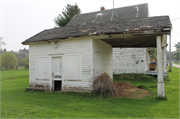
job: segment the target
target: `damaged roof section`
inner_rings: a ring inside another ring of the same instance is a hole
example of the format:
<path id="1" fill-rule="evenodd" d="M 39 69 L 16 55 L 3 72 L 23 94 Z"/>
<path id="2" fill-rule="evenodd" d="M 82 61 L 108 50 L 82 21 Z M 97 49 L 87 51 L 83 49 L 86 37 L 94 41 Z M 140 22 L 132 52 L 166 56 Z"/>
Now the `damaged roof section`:
<path id="1" fill-rule="evenodd" d="M 146 3 L 144 4 L 135 5 L 131 6 L 123 7 L 112 9 L 105 10 L 99 11 L 88 13 L 75 15 L 69 22 L 67 25 L 67 26 L 79 24 L 85 24 L 93 22 L 100 22 L 109 20 L 110 21 L 112 16 L 112 12 L 115 10 L 119 19 L 136 18 L 145 17 L 149 17 L 148 10 L 148 3 Z M 113 19 L 117 19 L 115 16 Z"/>
<path id="2" fill-rule="evenodd" d="M 169 16 L 158 16 L 156 17 L 134 18 L 135 19 L 123 19 L 111 21 L 106 21 L 92 22 L 85 24 L 77 24 L 63 27 L 46 30 L 43 31 L 22 42 L 22 44 L 27 44 L 31 42 L 37 42 L 44 41 L 55 40 L 56 39 L 61 40 L 65 39 L 69 37 L 74 37 L 91 36 L 105 34 L 169 34 L 172 26 L 171 25 L 170 19 Z"/>

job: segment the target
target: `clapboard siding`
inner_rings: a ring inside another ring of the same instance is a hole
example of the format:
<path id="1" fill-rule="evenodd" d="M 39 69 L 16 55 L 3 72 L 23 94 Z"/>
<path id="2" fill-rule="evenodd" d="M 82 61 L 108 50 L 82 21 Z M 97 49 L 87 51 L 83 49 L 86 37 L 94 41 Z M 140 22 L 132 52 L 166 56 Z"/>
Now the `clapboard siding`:
<path id="1" fill-rule="evenodd" d="M 57 55 L 55 54 L 66 55 L 80 55 L 81 57 L 81 59 L 82 79 L 81 81 L 63 81 L 63 87 L 67 88 L 67 86 L 77 86 L 86 87 L 90 87 L 89 80 L 91 77 L 92 67 L 91 63 L 92 63 L 91 57 L 92 47 L 92 39 L 90 38 L 79 38 L 75 39 L 65 40 L 57 42 L 58 46 L 57 48 L 52 47 L 50 43 L 44 43 L 30 44 L 29 47 L 29 64 L 30 62 L 29 72 L 30 76 L 29 77 L 30 81 L 30 85 L 34 84 L 43 85 L 47 85 L 47 86 L 51 83 L 48 81 L 44 81 L 36 80 L 37 76 L 36 77 L 37 67 L 37 59 L 40 57 L 45 57 L 49 59 L 51 55 Z M 50 66 L 52 65 L 48 65 L 49 67 L 48 66 L 49 70 L 51 68 Z M 51 61 L 47 62 L 48 63 Z M 79 70 L 81 69 L 76 69 Z"/>
<path id="2" fill-rule="evenodd" d="M 111 45 L 110 45 L 105 42 L 101 40 L 94 39 L 93 42 L 93 71 L 94 69 L 93 75 L 99 75 L 99 73 L 107 72 L 105 73 L 108 73 L 112 78 L 112 72 L 113 74 L 112 69 L 112 49 Z M 98 64 L 96 64 L 97 60 L 96 62 L 97 58 L 96 60 L 96 54 L 99 54 L 101 62 L 101 70 L 98 70 L 96 65 Z"/>
<path id="3" fill-rule="evenodd" d="M 88 82 L 81 82 L 75 81 L 77 82 L 72 82 L 64 81 L 63 88 L 62 86 L 63 90 L 67 90 L 72 91 L 70 90 L 79 91 L 91 91 L 92 89 L 91 84 Z"/>

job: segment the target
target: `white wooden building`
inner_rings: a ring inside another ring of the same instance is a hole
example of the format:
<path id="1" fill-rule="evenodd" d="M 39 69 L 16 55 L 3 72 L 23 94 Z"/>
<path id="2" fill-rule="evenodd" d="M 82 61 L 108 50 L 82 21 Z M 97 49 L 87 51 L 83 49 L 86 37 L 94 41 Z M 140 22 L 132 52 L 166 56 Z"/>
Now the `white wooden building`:
<path id="1" fill-rule="evenodd" d="M 50 90 L 57 90 L 60 88 L 62 90 L 83 90 L 85 91 L 92 90 L 92 80 L 91 78 L 100 70 L 103 72 L 107 72 L 112 78 L 112 46 L 109 44 L 100 40 L 92 40 L 94 39 L 87 37 L 83 37 L 85 38 L 74 38 L 66 40 L 59 41 L 54 44 L 53 43 L 55 42 L 47 43 L 41 43 L 29 44 L 29 79 L 30 87 L 50 87 Z M 54 88 L 55 84 L 56 85 L 56 89 Z"/>
<path id="2" fill-rule="evenodd" d="M 165 69 L 165 65 L 162 66 L 162 52 L 163 54 L 164 63 L 166 58 L 167 37 L 170 33 L 172 27 L 169 16 L 155 16 L 157 17 L 152 17 L 132 18 L 116 20 L 96 22 L 92 22 L 84 24 L 78 24 L 70 25 L 63 27 L 55 28 L 43 31 L 37 34 L 21 43 L 25 45 L 29 45 L 29 85 L 31 86 L 26 89 L 38 89 L 38 88 L 51 90 L 74 91 L 92 91 L 92 77 L 97 73 L 107 72 L 112 78 L 113 70 L 113 59 L 112 48 L 123 48 L 127 47 L 132 48 L 136 48 L 157 47 L 158 77 L 158 93 L 157 93 L 159 97 L 164 97 L 165 95 L 164 89 L 163 72 Z M 139 58 L 139 63 L 143 61 Z"/>
<path id="3" fill-rule="evenodd" d="M 128 48 L 128 45 L 127 47 L 119 48 L 113 48 L 113 72 L 114 74 L 131 73 L 144 73 L 144 75 L 149 68 L 150 59 L 150 55 L 147 48 Z M 141 4 L 123 7 L 113 9 L 115 10 L 115 13 L 111 12 L 114 10 L 112 9 L 108 9 L 107 11 L 104 7 L 99 11 L 87 13 L 75 15 L 67 25 L 68 26 L 76 24 L 83 24 L 96 22 L 100 22 L 112 19 L 121 19 L 136 18 L 149 17 L 149 15 L 148 4 L 146 3 L 142 4 Z M 113 15 L 114 13 L 114 17 Z"/>

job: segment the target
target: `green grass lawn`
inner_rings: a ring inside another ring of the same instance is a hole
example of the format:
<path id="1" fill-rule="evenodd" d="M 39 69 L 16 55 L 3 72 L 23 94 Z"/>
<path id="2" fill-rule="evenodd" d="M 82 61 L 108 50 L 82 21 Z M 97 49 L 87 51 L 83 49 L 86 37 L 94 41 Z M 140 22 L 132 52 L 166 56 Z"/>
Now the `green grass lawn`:
<path id="1" fill-rule="evenodd" d="M 176 63 L 174 64 L 180 65 L 180 63 Z"/>
<path id="2" fill-rule="evenodd" d="M 29 91 L 25 92 L 25 88 L 29 86 L 29 77 L 28 70 L 14 70 L 10 72 L 8 71 L 1 71 L 1 118 L 62 118 L 121 118 L 179 118 L 179 69 L 172 66 L 172 72 L 168 72 L 171 81 L 165 81 L 165 89 L 167 100 L 161 100 L 155 99 L 157 92 L 157 88 L 156 86 L 157 82 L 156 78 L 150 78 L 143 75 L 139 77 L 142 79 L 136 79 L 136 76 L 132 76 L 135 78 L 121 78 L 120 79 L 118 75 L 114 76 L 114 81 L 127 81 L 137 86 L 142 85 L 152 92 L 152 96 L 148 96 L 142 99 L 122 98 L 103 98 L 83 96 L 71 93 L 67 94 L 60 93 L 54 92 L 33 92 Z"/>

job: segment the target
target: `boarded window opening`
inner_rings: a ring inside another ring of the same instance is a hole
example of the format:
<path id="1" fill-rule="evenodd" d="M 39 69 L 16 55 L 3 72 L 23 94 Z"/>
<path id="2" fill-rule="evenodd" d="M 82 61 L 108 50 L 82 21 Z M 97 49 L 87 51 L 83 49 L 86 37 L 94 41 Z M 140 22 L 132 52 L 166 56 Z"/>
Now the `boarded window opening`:
<path id="1" fill-rule="evenodd" d="M 49 71 L 48 58 L 46 57 L 40 57 L 39 59 L 38 57 L 37 64 L 37 79 L 41 79 L 45 80 L 49 79 Z"/>
<path id="2" fill-rule="evenodd" d="M 81 72 L 82 74 L 81 67 L 81 59 L 80 55 L 66 55 L 65 58 L 65 67 L 64 76 L 64 80 L 68 80 L 71 81 L 69 80 L 73 81 L 77 81 L 82 80 L 81 77 Z"/>
<path id="3" fill-rule="evenodd" d="M 55 91 L 60 90 L 61 90 L 62 82 L 63 81 L 54 81 L 55 85 L 54 83 L 55 87 L 54 88 Z"/>

